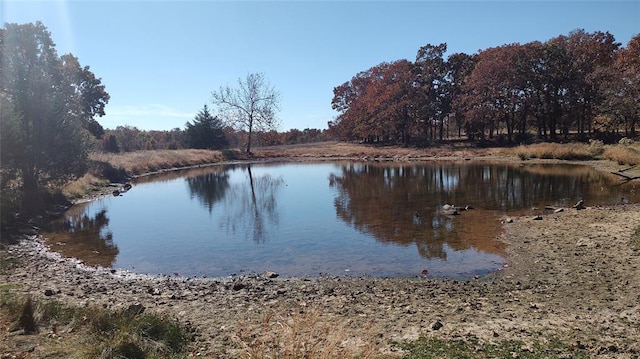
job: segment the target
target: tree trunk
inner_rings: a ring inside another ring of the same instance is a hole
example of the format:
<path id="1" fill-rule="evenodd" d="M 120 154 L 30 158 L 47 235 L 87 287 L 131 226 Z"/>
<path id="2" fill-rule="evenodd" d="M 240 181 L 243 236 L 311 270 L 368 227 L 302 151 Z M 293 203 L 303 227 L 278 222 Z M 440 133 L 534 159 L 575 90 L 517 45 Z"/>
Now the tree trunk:
<path id="1" fill-rule="evenodd" d="M 246 151 L 247 154 L 251 154 L 251 148 L 252 134 L 253 120 L 251 117 L 249 120 L 247 144 Z"/>
<path id="2" fill-rule="evenodd" d="M 40 203 L 38 196 L 38 185 L 37 170 L 31 166 L 24 166 L 22 170 L 22 181 L 23 179 L 22 190 L 23 190 L 22 197 L 21 209 L 24 214 L 28 216 L 32 216 L 38 211 L 38 207 Z"/>

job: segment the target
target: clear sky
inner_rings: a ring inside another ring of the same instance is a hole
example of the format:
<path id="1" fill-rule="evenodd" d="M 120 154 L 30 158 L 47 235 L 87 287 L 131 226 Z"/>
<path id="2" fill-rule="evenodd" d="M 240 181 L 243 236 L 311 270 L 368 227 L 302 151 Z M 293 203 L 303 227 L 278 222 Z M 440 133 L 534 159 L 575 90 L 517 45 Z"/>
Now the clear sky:
<path id="1" fill-rule="evenodd" d="M 226 84 L 234 86 L 249 73 L 260 72 L 281 92 L 280 130 L 312 128 L 324 129 L 337 114 L 331 109 L 333 88 L 349 80 L 357 73 L 383 62 L 404 59 L 415 60 L 415 54 L 422 45 L 447 42 L 449 54 L 457 52 L 472 54 L 481 49 L 517 42 L 544 41 L 579 28 L 589 31 L 610 31 L 623 46 L 640 30 L 640 1 L 373 1 L 233 1 L 58 1 L 0 0 L 0 22 L 24 23 L 42 21 L 52 34 L 59 54 L 72 53 L 101 79 L 111 97 L 106 116 L 97 120 L 106 128 L 128 125 L 147 130 L 165 130 L 184 127 L 205 104 L 211 105 L 211 92 Z"/>

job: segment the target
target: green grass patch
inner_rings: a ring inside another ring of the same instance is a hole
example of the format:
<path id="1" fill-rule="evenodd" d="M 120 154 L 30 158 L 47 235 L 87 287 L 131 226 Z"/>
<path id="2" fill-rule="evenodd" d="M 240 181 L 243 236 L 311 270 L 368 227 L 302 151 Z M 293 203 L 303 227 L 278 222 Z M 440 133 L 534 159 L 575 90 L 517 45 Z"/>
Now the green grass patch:
<path id="1" fill-rule="evenodd" d="M 403 358 L 409 359 L 454 358 L 565 358 L 568 352 L 572 358 L 590 358 L 588 351 L 555 339 L 550 340 L 544 343 L 536 342 L 528 344 L 517 340 L 498 340 L 492 343 L 482 342 L 478 339 L 458 340 L 447 340 L 423 337 L 415 341 L 406 343 L 394 343 L 394 345 L 408 352 Z"/>
<path id="2" fill-rule="evenodd" d="M 187 344 L 190 340 L 191 336 L 190 332 L 173 320 L 149 314 L 138 314 L 125 310 L 114 312 L 103 311 L 89 320 L 93 332 L 97 334 L 97 343 L 89 353 L 92 357 L 101 358 L 123 357 L 130 358 L 141 358 L 156 357 L 161 358 L 178 356 L 185 351 Z"/>
<path id="3" fill-rule="evenodd" d="M 39 346 L 40 354 L 55 352 L 66 357 L 117 358 L 179 358 L 186 357 L 188 347 L 194 337 L 193 331 L 170 318 L 153 314 L 143 313 L 139 310 L 130 310 L 126 308 L 114 311 L 95 307 L 78 307 L 67 305 L 55 300 L 38 300 L 13 294 L 11 289 L 2 287 L 0 291 L 0 318 L 7 319 L 9 332 L 22 337 L 20 341 L 31 340 Z M 43 339 L 51 337 L 52 333 L 64 333 L 54 342 Z M 11 347 L 3 349 L 11 351 Z M 49 342 L 52 347 L 46 347 Z"/>

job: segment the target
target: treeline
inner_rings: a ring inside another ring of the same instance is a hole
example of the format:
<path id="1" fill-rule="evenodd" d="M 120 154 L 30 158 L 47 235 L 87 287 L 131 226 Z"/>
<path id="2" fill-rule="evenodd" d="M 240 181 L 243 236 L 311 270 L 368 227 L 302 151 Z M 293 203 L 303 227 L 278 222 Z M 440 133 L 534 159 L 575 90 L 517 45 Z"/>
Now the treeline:
<path id="1" fill-rule="evenodd" d="M 102 138 L 96 140 L 94 144 L 94 150 L 97 151 L 114 153 L 147 150 L 198 148 L 220 149 L 225 148 L 242 148 L 247 140 L 247 131 L 237 131 L 227 126 L 221 128 L 224 138 L 219 142 L 206 142 L 213 137 L 209 137 L 200 142 L 194 142 L 189 140 L 187 129 L 175 128 L 168 131 L 159 131 L 155 130 L 147 131 L 130 126 L 119 126 L 114 129 L 105 129 Z M 327 129 L 306 129 L 302 130 L 294 129 L 285 132 L 269 131 L 265 132 L 259 131 L 253 133 L 254 143 L 258 146 L 267 146 L 301 144 L 332 140 Z M 226 146 L 219 145 L 226 142 Z"/>
<path id="2" fill-rule="evenodd" d="M 536 139 L 552 141 L 572 139 L 586 140 L 592 137 L 611 142 L 621 136 L 636 137 L 640 115 L 640 35 L 635 35 L 624 49 L 609 32 L 588 32 L 577 30 L 567 35 L 562 35 L 543 42 L 536 41 L 524 44 L 509 44 L 480 51 L 475 54 L 455 53 L 445 58 L 447 44 L 427 45 L 419 49 L 415 61 L 401 60 L 383 63 L 357 74 L 349 81 L 335 88 L 331 107 L 340 113 L 329 125 L 331 133 L 339 139 L 369 142 L 390 141 L 405 144 L 427 144 L 455 136 L 476 140 L 490 139 L 506 143 L 522 143 Z"/>

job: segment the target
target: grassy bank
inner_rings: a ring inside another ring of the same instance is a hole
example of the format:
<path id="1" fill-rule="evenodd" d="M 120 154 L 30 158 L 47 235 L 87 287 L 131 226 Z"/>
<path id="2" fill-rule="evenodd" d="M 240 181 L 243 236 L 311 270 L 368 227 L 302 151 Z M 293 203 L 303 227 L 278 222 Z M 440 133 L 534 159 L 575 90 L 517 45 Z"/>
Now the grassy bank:
<path id="1" fill-rule="evenodd" d="M 123 182 L 132 177 L 155 172 L 179 168 L 183 168 L 232 160 L 240 160 L 248 158 L 242 152 L 233 150 L 217 151 L 190 149 L 183 150 L 158 150 L 129 152 L 116 154 L 95 152 L 90 154 L 91 168 L 84 176 L 65 185 L 62 190 L 64 195 L 71 200 L 86 198 L 105 193 L 105 188 L 112 182 Z"/>
<path id="2" fill-rule="evenodd" d="M 595 141 L 589 144 L 575 143 L 568 144 L 548 143 L 544 143 L 511 148 L 500 151 L 501 153 L 518 157 L 523 160 L 536 158 L 541 159 L 575 160 L 575 161 L 588 160 L 610 160 L 616 162 L 621 165 L 640 165 L 640 143 L 623 144 L 613 145 L 603 145 L 601 142 Z"/>
<path id="3" fill-rule="evenodd" d="M 117 154 L 107 153 L 91 153 L 90 160 L 96 163 L 96 167 L 102 164 L 108 164 L 117 171 L 124 171 L 128 176 L 132 176 L 174 168 L 178 168 L 205 164 L 214 163 L 226 160 L 230 158 L 236 158 L 240 156 L 240 152 L 199 150 L 193 149 L 188 149 L 184 150 L 163 150 L 130 152 Z"/>

